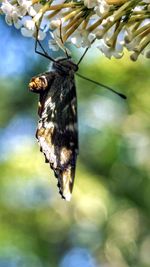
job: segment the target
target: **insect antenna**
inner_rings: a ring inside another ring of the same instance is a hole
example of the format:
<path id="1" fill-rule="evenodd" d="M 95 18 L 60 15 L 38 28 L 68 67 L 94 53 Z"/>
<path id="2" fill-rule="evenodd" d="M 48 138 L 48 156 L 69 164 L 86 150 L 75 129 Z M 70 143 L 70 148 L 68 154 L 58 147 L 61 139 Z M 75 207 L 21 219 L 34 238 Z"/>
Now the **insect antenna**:
<path id="1" fill-rule="evenodd" d="M 35 53 L 36 53 L 52 61 L 53 62 L 55 62 L 55 59 L 54 59 L 48 55 L 48 54 L 45 50 L 41 43 L 38 39 L 38 35 L 39 29 L 37 25 L 36 26 L 36 30 L 37 28 L 36 34 L 35 49 Z M 37 46 L 38 44 L 43 52 L 39 51 L 38 52 Z"/>
<path id="2" fill-rule="evenodd" d="M 89 78 L 85 77 L 78 73 L 75 74 L 81 78 L 93 83 L 106 89 L 116 94 L 122 98 L 124 99 L 128 98 L 123 94 L 118 92 L 110 87 L 99 82 L 93 80 Z M 79 60 L 77 64 L 78 67 L 79 65 L 88 51 L 90 47 L 87 47 Z M 92 45 L 96 39 L 95 37 L 91 43 Z"/>
<path id="3" fill-rule="evenodd" d="M 110 87 L 101 83 L 88 78 L 81 75 L 82 74 L 76 73 L 77 77 L 78 75 L 79 77 L 84 79 L 95 84 L 104 88 L 110 91 L 111 91 L 119 96 L 124 99 L 127 99 L 127 97 L 123 94 L 116 91 Z"/>

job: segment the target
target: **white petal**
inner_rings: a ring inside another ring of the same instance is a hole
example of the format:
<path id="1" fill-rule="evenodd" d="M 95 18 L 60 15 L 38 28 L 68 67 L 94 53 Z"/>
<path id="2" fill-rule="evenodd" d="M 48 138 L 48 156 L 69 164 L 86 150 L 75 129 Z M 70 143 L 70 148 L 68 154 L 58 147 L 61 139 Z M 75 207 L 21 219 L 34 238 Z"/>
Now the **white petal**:
<path id="1" fill-rule="evenodd" d="M 27 12 L 26 8 L 22 7 L 24 6 L 19 6 L 17 9 L 17 13 L 19 17 L 21 17 L 25 16 Z"/>
<path id="2" fill-rule="evenodd" d="M 49 48 L 53 50 L 54 51 L 58 51 L 59 50 L 59 46 L 57 44 L 55 40 L 51 39 L 50 39 L 48 43 L 49 44 Z"/>
<path id="3" fill-rule="evenodd" d="M 27 0 L 17 0 L 17 1 L 20 6 L 24 4 L 26 1 Z"/>
<path id="4" fill-rule="evenodd" d="M 56 19 L 51 21 L 49 26 L 51 30 L 55 30 L 55 29 L 60 27 L 60 19 Z"/>
<path id="5" fill-rule="evenodd" d="M 15 28 L 20 29 L 22 25 L 22 22 L 19 18 L 17 22 L 14 22 L 14 24 Z"/>
<path id="6" fill-rule="evenodd" d="M 70 38 L 71 42 L 77 47 L 79 47 L 77 48 L 81 47 L 82 43 L 82 37 L 77 29 L 76 31 Z"/>
<path id="7" fill-rule="evenodd" d="M 6 1 L 7 2 L 2 3 L 1 9 L 3 12 L 4 13 L 10 15 L 11 11 L 12 13 L 13 7 L 10 3 Z"/>
<path id="8" fill-rule="evenodd" d="M 33 17 L 37 14 L 40 9 L 41 9 L 42 5 L 38 3 L 35 4 L 31 6 L 29 6 L 27 7 L 28 13 L 31 17 Z"/>
<path id="9" fill-rule="evenodd" d="M 11 26 L 13 24 L 12 21 L 12 17 L 10 15 L 6 14 L 5 19 L 6 23 Z"/>
<path id="10" fill-rule="evenodd" d="M 46 33 L 43 31 L 39 30 L 38 33 L 38 40 L 44 40 L 46 36 Z"/>
<path id="11" fill-rule="evenodd" d="M 22 35 L 26 37 L 32 37 L 34 33 L 34 31 L 33 30 L 29 30 L 24 27 L 22 27 L 21 30 Z"/>
<path id="12" fill-rule="evenodd" d="M 84 5 L 90 9 L 91 8 L 95 7 L 97 5 L 97 1 L 95 0 L 84 0 Z"/>
<path id="13" fill-rule="evenodd" d="M 24 26 L 29 30 L 30 30 L 34 31 L 35 29 L 35 22 L 31 19 L 27 19 L 26 21 L 25 19 Z"/>
<path id="14" fill-rule="evenodd" d="M 11 15 L 12 15 L 12 19 L 14 23 L 17 23 L 18 21 L 18 15 L 14 10 Z"/>
<path id="15" fill-rule="evenodd" d="M 43 5 L 39 3 L 35 3 L 33 6 L 33 7 L 36 12 L 37 13 L 38 13 L 40 9 L 41 9 Z"/>
<path id="16" fill-rule="evenodd" d="M 28 14 L 32 17 L 34 17 L 36 14 L 37 13 L 33 7 L 34 6 L 30 6 L 28 9 Z"/>
<path id="17" fill-rule="evenodd" d="M 136 46 L 138 46 L 138 44 L 139 44 L 141 40 L 139 36 L 137 36 L 137 37 L 133 39 L 130 43 L 127 43 L 125 44 L 127 49 L 130 51 L 133 51 Z"/>
<path id="18" fill-rule="evenodd" d="M 100 46 L 99 44 L 97 47 L 103 54 L 106 54 L 104 55 L 110 59 L 112 55 L 110 47 L 108 47 L 104 41 L 105 40 L 101 40 Z"/>
<path id="19" fill-rule="evenodd" d="M 105 0 L 100 0 L 99 3 L 99 4 L 95 9 L 96 14 L 101 17 L 103 15 L 105 14 L 103 13 L 107 13 L 109 11 L 110 7 L 110 4 L 109 6 Z"/>

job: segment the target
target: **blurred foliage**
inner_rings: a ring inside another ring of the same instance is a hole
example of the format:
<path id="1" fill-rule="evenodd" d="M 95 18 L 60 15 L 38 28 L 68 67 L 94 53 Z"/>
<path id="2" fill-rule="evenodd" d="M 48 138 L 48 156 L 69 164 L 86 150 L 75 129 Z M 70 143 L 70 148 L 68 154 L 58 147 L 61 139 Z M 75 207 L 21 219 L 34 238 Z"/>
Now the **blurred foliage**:
<path id="1" fill-rule="evenodd" d="M 59 197 L 54 176 L 48 165 L 44 163 L 44 157 L 39 151 L 34 135 L 38 118 L 37 113 L 37 96 L 28 92 L 28 83 L 31 77 L 47 69 L 47 60 L 34 55 L 34 42 L 30 40 L 25 40 L 14 30 L 4 26 L 1 20 L 1 28 L 7 37 L 7 47 L 3 39 L 1 48 L 0 107 L 0 230 L 0 267 L 57 267 L 79 267 L 83 266 L 90 267 L 150 267 L 150 196 L 150 126 L 149 61 L 142 59 L 135 63 L 131 62 L 127 56 L 120 60 L 108 60 L 96 53 L 95 49 L 88 52 L 80 67 L 80 71 L 83 75 L 106 84 L 127 95 L 127 102 L 117 96 L 80 78 L 76 78 L 78 98 L 80 145 L 80 152 L 72 201 L 67 203 Z M 14 58 L 8 66 L 4 68 L 7 58 L 7 53 L 10 53 L 10 48 Z M 13 69 L 19 60 L 23 65 Z M 79 57 L 74 50 L 74 58 Z"/>

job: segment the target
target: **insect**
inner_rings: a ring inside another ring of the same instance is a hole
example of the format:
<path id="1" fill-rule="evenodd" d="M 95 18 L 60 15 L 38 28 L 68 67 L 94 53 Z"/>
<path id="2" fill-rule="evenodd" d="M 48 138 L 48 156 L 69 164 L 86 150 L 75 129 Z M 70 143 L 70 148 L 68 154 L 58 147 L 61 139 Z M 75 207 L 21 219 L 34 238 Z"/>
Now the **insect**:
<path id="1" fill-rule="evenodd" d="M 32 78 L 29 84 L 29 90 L 39 94 L 38 116 L 40 117 L 36 134 L 36 137 L 39 143 L 41 152 L 43 152 L 45 156 L 45 161 L 49 163 L 58 181 L 59 192 L 64 200 L 70 201 L 72 193 L 74 182 L 77 157 L 79 152 L 78 141 L 77 105 L 76 90 L 74 76 L 78 69 L 78 66 L 83 57 L 83 55 L 76 65 L 68 55 L 67 58 L 53 59 L 47 54 L 38 40 L 37 40 L 35 48 L 36 52 L 52 61 L 52 66 L 50 71 L 36 76 Z M 37 51 L 37 44 L 38 42 L 44 53 Z M 115 91 L 107 86 L 102 85 L 103 86 L 110 90 Z M 115 92 L 124 98 L 124 95 Z M 101 85 L 101 84 L 95 82 L 96 84 Z M 84 78 L 83 76 L 79 75 L 80 77 Z"/>

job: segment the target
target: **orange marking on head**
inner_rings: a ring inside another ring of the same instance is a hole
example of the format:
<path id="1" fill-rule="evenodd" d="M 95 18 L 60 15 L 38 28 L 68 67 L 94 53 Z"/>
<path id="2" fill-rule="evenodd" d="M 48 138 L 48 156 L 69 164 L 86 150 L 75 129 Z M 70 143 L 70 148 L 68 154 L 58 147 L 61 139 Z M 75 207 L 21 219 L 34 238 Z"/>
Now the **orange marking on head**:
<path id="1" fill-rule="evenodd" d="M 47 81 L 44 77 L 40 76 L 42 77 L 38 77 L 32 78 L 31 82 L 29 84 L 29 88 L 32 92 L 32 90 L 38 90 L 36 91 L 40 90 L 44 90 L 46 89 L 48 85 Z"/>

